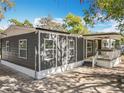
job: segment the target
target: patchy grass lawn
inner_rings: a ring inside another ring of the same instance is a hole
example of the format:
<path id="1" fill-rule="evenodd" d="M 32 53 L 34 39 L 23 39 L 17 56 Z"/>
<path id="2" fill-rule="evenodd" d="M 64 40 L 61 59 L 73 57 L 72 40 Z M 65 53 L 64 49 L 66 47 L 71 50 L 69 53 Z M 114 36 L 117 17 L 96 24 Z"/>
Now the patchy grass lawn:
<path id="1" fill-rule="evenodd" d="M 124 59 L 123 62 L 116 67 L 111 69 L 96 67 L 94 68 L 83 66 L 67 72 L 55 75 L 50 76 L 41 80 L 34 80 L 31 78 L 21 73 L 15 71 L 7 67 L 0 64 L 0 93 L 124 93 L 124 83 L 120 80 L 123 79 L 124 79 Z M 124 57 L 122 58 L 123 60 L 124 58 Z"/>

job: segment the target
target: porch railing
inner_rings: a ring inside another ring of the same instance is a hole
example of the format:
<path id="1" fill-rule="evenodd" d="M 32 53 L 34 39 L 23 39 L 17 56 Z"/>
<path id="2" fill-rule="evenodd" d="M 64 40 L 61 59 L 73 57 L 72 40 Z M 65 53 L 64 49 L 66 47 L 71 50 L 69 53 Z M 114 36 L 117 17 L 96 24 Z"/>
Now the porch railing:
<path id="1" fill-rule="evenodd" d="M 111 61 L 119 57 L 120 57 L 121 53 L 121 50 L 115 49 L 100 49 L 102 50 L 98 50 L 95 55 L 94 57 L 93 55 L 92 63 L 92 67 L 95 67 L 96 61 L 101 60 Z"/>
<path id="2" fill-rule="evenodd" d="M 100 49 L 102 50 L 98 50 L 98 54 L 97 59 L 110 60 L 116 59 L 117 58 L 121 55 L 121 51 L 117 49 Z"/>

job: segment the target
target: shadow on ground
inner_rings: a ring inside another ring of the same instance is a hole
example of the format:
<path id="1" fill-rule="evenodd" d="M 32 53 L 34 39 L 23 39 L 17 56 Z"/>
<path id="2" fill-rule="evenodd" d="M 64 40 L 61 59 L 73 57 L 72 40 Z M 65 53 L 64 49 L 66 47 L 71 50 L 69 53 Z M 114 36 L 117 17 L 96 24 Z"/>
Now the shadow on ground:
<path id="1" fill-rule="evenodd" d="M 124 93 L 124 60 L 123 63 L 119 64 L 118 67 L 117 67 L 110 69 L 97 67 L 93 68 L 89 67 L 83 67 L 75 68 L 74 70 L 70 71 L 60 74 L 49 76 L 48 77 L 41 80 L 34 80 L 31 78 L 13 70 L 4 66 L 0 64 L 0 93 Z"/>

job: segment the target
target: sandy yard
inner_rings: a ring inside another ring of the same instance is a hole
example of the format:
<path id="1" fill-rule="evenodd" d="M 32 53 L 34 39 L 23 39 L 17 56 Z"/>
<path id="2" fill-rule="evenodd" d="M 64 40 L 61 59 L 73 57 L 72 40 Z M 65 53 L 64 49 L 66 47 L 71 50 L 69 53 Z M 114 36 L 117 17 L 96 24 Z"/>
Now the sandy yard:
<path id="1" fill-rule="evenodd" d="M 50 76 L 41 80 L 35 80 L 19 72 L 18 72 L 0 64 L 0 93 L 124 93 L 124 80 L 121 79 L 124 79 L 124 59 L 123 62 L 116 67 L 111 69 L 102 68 L 98 67 L 93 68 L 84 66 L 76 68 L 70 71 L 63 73 Z"/>

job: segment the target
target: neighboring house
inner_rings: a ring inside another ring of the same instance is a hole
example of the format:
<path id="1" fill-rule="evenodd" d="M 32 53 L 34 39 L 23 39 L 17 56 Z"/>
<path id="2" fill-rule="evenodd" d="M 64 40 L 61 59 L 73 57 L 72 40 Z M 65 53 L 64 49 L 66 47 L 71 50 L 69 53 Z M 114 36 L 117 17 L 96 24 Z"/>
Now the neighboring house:
<path id="1" fill-rule="evenodd" d="M 1 58 L 1 63 L 17 70 L 37 79 L 40 79 L 48 75 L 57 73 L 74 68 L 74 67 L 81 66 L 88 57 L 94 56 L 97 54 L 97 50 L 102 50 L 98 53 L 101 55 L 103 50 L 102 49 L 108 49 L 104 51 L 112 52 L 113 53 L 114 44 L 112 42 L 116 40 L 113 39 L 116 39 L 120 38 L 120 35 L 116 33 L 102 34 L 90 34 L 82 36 L 74 35 L 70 34 L 67 32 L 58 31 L 46 29 L 38 28 L 21 27 L 17 26 L 10 26 L 1 37 L 1 45 L 2 49 Z M 108 67 L 110 65 L 105 63 L 107 61 L 118 63 L 114 60 L 120 57 L 119 56 L 115 56 L 111 59 L 108 58 L 108 55 L 106 58 L 108 59 L 102 58 L 103 55 L 99 58 L 98 59 L 104 61 L 104 62 L 100 63 L 95 63 L 98 65 Z M 105 40 L 102 40 L 108 37 L 111 38 L 114 36 L 114 38 L 108 41 L 110 45 L 104 44 Z M 113 65 L 110 66 L 111 68 Z"/>

